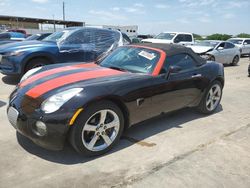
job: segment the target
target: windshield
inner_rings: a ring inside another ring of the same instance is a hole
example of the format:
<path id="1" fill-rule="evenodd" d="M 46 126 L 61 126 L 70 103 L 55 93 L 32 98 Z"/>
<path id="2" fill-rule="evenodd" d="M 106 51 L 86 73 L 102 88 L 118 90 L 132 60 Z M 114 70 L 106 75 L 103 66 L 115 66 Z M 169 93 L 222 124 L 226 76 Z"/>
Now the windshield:
<path id="1" fill-rule="evenodd" d="M 134 47 L 120 47 L 103 60 L 100 64 L 100 66 L 121 70 L 132 72 L 143 73 L 152 73 L 160 57 L 160 54 L 156 51 L 144 48 Z"/>
<path id="2" fill-rule="evenodd" d="M 32 35 L 26 38 L 26 40 L 35 40 L 41 36 L 40 34 L 35 34 L 37 35 Z"/>
<path id="3" fill-rule="evenodd" d="M 227 40 L 234 44 L 242 44 L 243 40 L 237 39 L 230 39 L 232 40 Z"/>
<path id="4" fill-rule="evenodd" d="M 155 37 L 155 39 L 159 39 L 172 40 L 173 38 L 176 34 L 177 33 L 161 33 Z"/>
<path id="5" fill-rule="evenodd" d="M 220 43 L 217 41 L 201 41 L 199 42 L 198 42 L 194 45 L 199 46 L 203 46 L 214 47 Z"/>
<path id="6" fill-rule="evenodd" d="M 49 41 L 56 42 L 60 40 L 62 38 L 69 33 L 69 30 L 66 30 L 62 31 L 56 32 L 43 39 L 42 41 Z"/>

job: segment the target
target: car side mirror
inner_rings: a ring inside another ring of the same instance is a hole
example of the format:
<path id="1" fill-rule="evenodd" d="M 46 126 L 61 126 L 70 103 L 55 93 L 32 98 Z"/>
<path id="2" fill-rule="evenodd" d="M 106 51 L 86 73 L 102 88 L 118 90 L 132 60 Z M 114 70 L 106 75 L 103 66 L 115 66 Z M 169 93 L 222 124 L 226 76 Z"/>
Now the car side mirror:
<path id="1" fill-rule="evenodd" d="M 218 47 L 217 50 L 224 50 L 224 48 L 222 47 Z"/>
<path id="2" fill-rule="evenodd" d="M 180 66 L 170 66 L 169 71 L 169 73 L 177 73 L 181 71 L 182 70 Z"/>

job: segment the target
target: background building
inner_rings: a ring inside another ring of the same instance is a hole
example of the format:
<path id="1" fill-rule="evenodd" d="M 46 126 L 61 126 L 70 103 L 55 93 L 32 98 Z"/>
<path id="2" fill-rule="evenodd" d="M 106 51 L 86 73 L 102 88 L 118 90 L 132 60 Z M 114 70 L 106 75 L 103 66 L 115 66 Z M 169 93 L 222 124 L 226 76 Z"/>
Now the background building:
<path id="1" fill-rule="evenodd" d="M 44 32 L 52 32 L 63 29 L 65 27 L 84 26 L 85 24 L 84 22 L 72 21 L 67 21 L 50 19 L 32 18 L 24 17 L 8 16 L 0 15 L 0 30 L 4 31 L 10 29 L 23 29 L 29 34 L 34 34 Z"/>

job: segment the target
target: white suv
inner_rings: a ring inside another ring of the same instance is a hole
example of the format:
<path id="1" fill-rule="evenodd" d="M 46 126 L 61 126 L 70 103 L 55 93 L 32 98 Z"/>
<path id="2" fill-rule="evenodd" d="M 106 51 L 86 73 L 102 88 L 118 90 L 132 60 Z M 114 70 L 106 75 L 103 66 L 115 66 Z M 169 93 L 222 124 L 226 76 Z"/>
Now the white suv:
<path id="1" fill-rule="evenodd" d="M 173 43 L 185 45 L 190 45 L 194 44 L 194 40 L 193 35 L 192 33 L 176 32 L 164 32 L 162 33 L 161 33 L 155 37 L 150 39 L 145 39 L 141 41 L 144 43 L 166 43 L 170 44 Z"/>
<path id="2" fill-rule="evenodd" d="M 229 41 L 233 43 L 238 47 L 240 48 L 241 55 L 246 55 L 250 54 L 250 38 L 232 38 L 227 41 Z"/>

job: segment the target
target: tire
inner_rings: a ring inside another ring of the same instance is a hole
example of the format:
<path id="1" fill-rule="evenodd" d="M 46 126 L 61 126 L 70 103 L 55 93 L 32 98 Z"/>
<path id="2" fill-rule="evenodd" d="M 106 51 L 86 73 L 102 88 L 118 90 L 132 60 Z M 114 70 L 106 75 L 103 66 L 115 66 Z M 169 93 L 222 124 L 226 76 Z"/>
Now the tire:
<path id="1" fill-rule="evenodd" d="M 239 60 L 239 56 L 237 54 L 233 59 L 232 63 L 231 64 L 232 66 L 236 66 L 238 64 Z"/>
<path id="2" fill-rule="evenodd" d="M 210 56 L 208 60 L 213 61 L 215 61 L 215 57 L 214 56 Z"/>
<path id="3" fill-rule="evenodd" d="M 50 64 L 50 63 L 47 59 L 43 58 L 37 58 L 30 60 L 27 64 L 24 70 L 24 74 L 25 73 L 30 70 L 34 68 L 35 68 L 46 65 Z"/>
<path id="4" fill-rule="evenodd" d="M 207 88 L 205 93 L 198 107 L 198 111 L 205 114 L 212 114 L 216 110 L 220 103 L 222 95 L 222 86 L 221 82 L 217 81 L 212 82 L 208 88 Z M 216 93 L 215 94 L 215 89 L 219 89 L 220 90 Z M 213 91 L 214 93 L 211 92 Z"/>
<path id="5" fill-rule="evenodd" d="M 109 151 L 119 140 L 123 131 L 124 127 L 124 117 L 122 112 L 118 106 L 113 103 L 109 101 L 101 101 L 89 106 L 86 110 L 79 115 L 70 131 L 70 142 L 74 149 L 79 153 L 85 156 L 95 156 L 103 154 Z M 106 115 L 102 122 L 101 114 Z M 107 127 L 113 125 L 110 129 Z"/>

